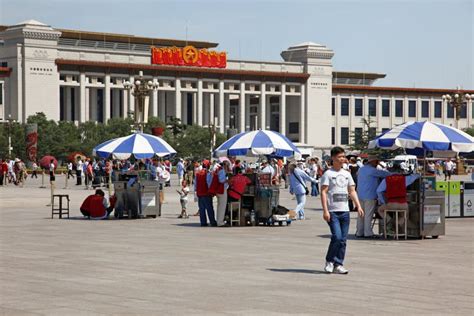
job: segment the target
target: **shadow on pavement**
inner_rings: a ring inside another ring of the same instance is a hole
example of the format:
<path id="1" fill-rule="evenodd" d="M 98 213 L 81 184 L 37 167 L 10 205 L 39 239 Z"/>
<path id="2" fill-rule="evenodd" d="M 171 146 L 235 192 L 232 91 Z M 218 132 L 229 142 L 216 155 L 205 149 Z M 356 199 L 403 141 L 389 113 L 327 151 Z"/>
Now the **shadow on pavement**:
<path id="1" fill-rule="evenodd" d="M 274 272 L 278 272 L 293 273 L 298 273 L 315 274 L 328 274 L 324 271 L 320 270 L 302 269 L 280 269 L 268 268 L 267 270 Z"/>
<path id="2" fill-rule="evenodd" d="M 174 226 L 189 227 L 201 228 L 201 226 L 199 222 L 195 223 L 185 223 L 173 224 Z"/>

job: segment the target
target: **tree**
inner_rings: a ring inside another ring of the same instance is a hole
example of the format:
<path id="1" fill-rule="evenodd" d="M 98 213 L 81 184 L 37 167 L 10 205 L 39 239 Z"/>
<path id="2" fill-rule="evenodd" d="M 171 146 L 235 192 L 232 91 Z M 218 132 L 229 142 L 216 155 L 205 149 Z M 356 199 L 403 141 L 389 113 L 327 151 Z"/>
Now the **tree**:
<path id="1" fill-rule="evenodd" d="M 377 134 L 376 128 L 373 126 L 375 122 L 369 115 L 367 118 L 362 118 L 361 121 L 363 124 L 362 132 L 358 132 L 354 130 L 351 134 L 351 138 L 353 141 L 349 146 L 350 150 L 364 151 L 368 151 L 368 146 L 370 141 L 376 138 Z"/>
<path id="2" fill-rule="evenodd" d="M 470 135 L 473 136 L 474 136 L 474 127 L 472 127 L 464 129 L 464 133 L 465 132 Z"/>

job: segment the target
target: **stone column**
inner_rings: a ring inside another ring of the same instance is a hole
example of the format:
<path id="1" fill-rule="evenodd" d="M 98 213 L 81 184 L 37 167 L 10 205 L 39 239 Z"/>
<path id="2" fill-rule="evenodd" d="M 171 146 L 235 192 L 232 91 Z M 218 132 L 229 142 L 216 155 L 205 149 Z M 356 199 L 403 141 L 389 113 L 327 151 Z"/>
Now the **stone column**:
<path id="1" fill-rule="evenodd" d="M 305 85 L 303 84 L 301 85 L 300 108 L 300 134 L 300 142 L 302 143 L 306 143 L 305 126 Z"/>
<path id="2" fill-rule="evenodd" d="M 221 81 L 219 81 L 219 104 L 219 130 L 220 134 L 225 132 L 225 128 L 228 128 L 228 124 L 226 120 L 225 113 L 225 111 L 227 111 L 228 106 L 224 107 L 225 98 L 224 97 L 224 83 L 221 79 Z"/>
<path id="3" fill-rule="evenodd" d="M 245 132 L 246 128 L 245 124 L 246 112 L 246 103 L 245 86 L 245 82 L 242 81 L 240 84 L 240 89 L 239 108 L 239 124 L 240 132 Z"/>
<path id="4" fill-rule="evenodd" d="M 197 90 L 197 123 L 199 126 L 203 126 L 203 93 L 202 88 L 203 84 L 202 79 L 198 79 Z"/>
<path id="5" fill-rule="evenodd" d="M 262 82 L 260 86 L 261 95 L 260 96 L 260 111 L 259 109 L 260 115 L 260 129 L 265 130 L 266 128 L 266 103 L 267 105 L 266 98 L 266 86 L 265 82 Z"/>
<path id="6" fill-rule="evenodd" d="M 97 112 L 97 108 L 98 104 L 97 99 L 97 88 L 91 88 L 93 89 L 89 89 L 90 101 L 90 114 L 89 116 L 91 120 L 96 121 L 97 121 L 98 117 Z"/>
<path id="7" fill-rule="evenodd" d="M 128 91 L 124 89 L 120 90 L 120 92 L 121 93 L 122 93 L 123 102 L 122 113 L 121 112 L 122 118 L 126 118 L 128 117 L 128 113 L 129 95 Z"/>
<path id="8" fill-rule="evenodd" d="M 110 78 L 110 74 L 106 74 L 104 80 L 104 90 L 103 109 L 103 115 L 104 123 L 105 123 L 110 119 L 111 115 L 110 110 L 110 106 L 111 102 L 110 101 L 111 97 L 110 96 L 111 91 L 110 84 L 111 86 Z"/>
<path id="9" fill-rule="evenodd" d="M 192 121 L 194 125 L 197 125 L 198 123 L 197 115 L 198 117 L 197 110 L 197 92 L 193 92 L 192 97 L 192 102 L 193 116 Z"/>
<path id="10" fill-rule="evenodd" d="M 282 82 L 281 86 L 280 105 L 280 133 L 284 135 L 286 135 L 286 84 Z"/>
<path id="11" fill-rule="evenodd" d="M 229 129 L 231 127 L 230 116 L 230 95 L 228 94 L 224 94 L 224 115 L 225 129 Z M 235 126 L 234 127 L 235 129 Z"/>
<path id="12" fill-rule="evenodd" d="M 80 113 L 80 117 L 79 121 L 82 123 L 87 121 L 88 119 L 86 115 L 86 82 L 85 73 L 81 72 L 79 82 L 80 82 L 79 91 L 79 101 Z"/>
<path id="13" fill-rule="evenodd" d="M 175 117 L 181 120 L 182 119 L 181 106 L 181 82 L 179 78 L 176 78 L 175 81 Z"/>

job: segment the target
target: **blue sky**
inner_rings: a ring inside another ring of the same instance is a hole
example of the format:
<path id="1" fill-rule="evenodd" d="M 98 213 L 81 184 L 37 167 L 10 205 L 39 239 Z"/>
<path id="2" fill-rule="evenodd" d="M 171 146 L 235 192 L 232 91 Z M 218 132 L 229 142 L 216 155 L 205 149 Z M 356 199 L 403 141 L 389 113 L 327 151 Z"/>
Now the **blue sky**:
<path id="1" fill-rule="evenodd" d="M 129 34 L 152 37 L 186 39 L 186 26 L 188 39 L 219 42 L 218 49 L 227 51 L 230 59 L 281 61 L 280 52 L 290 46 L 301 42 L 310 41 L 326 45 L 335 51 L 333 62 L 335 69 L 341 71 L 360 71 L 386 73 L 387 77 L 379 81 L 378 85 L 387 86 L 453 88 L 459 85 L 467 89 L 474 89 L 474 0 L 423 0 L 401 1 L 348 0 L 344 1 L 262 0 L 221 1 L 197 0 L 154 1 L 148 0 L 109 1 L 74 0 L 0 0 L 0 24 L 10 25 L 29 19 L 36 19 L 53 27 Z"/>

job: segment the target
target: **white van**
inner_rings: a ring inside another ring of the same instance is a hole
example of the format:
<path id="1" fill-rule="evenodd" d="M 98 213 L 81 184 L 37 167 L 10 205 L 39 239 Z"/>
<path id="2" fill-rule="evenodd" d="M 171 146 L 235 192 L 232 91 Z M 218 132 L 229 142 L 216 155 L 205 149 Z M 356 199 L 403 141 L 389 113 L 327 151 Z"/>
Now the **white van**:
<path id="1" fill-rule="evenodd" d="M 417 156 L 413 155 L 399 155 L 391 159 L 391 164 L 392 168 L 400 169 L 407 173 L 415 172 L 418 168 Z"/>

